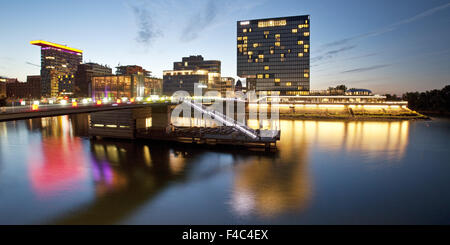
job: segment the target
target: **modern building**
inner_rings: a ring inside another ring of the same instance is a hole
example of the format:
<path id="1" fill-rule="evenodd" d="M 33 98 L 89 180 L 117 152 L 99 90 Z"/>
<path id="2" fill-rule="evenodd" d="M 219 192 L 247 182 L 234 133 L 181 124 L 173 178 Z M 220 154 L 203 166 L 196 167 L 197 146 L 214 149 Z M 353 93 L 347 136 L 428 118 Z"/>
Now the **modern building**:
<path id="1" fill-rule="evenodd" d="M 19 80 L 15 78 L 13 79 L 6 79 L 6 97 L 11 98 L 19 98 L 34 99 L 38 99 L 42 96 L 40 96 L 41 92 L 41 80 L 39 75 L 35 75 L 37 76 L 27 76 L 27 82 L 23 82 L 17 81 Z"/>
<path id="2" fill-rule="evenodd" d="M 226 97 L 228 91 L 229 92 L 234 92 L 235 86 L 235 79 L 231 77 L 221 77 L 220 88 L 220 92 L 222 97 Z"/>
<path id="3" fill-rule="evenodd" d="M 86 63 L 78 65 L 78 67 L 75 76 L 75 87 L 74 92 L 77 97 L 88 97 L 92 95 L 92 77 L 99 76 L 105 76 L 112 75 L 112 70 L 110 67 L 101 65 L 96 63 Z"/>
<path id="4" fill-rule="evenodd" d="M 82 50 L 77 49 L 58 44 L 40 40 L 37 40 L 29 42 L 33 45 L 41 46 L 41 95 L 45 97 L 57 97 L 62 93 L 73 92 L 66 89 L 71 86 L 65 86 L 60 89 L 59 86 L 61 84 L 60 79 L 65 76 L 72 77 L 76 72 L 78 65 L 82 63 Z"/>
<path id="5" fill-rule="evenodd" d="M 220 90 L 221 62 L 217 60 L 205 60 L 201 55 L 195 56 L 183 57 L 181 62 L 174 62 L 172 70 L 163 71 L 163 93 L 166 95 L 171 95 L 175 92 L 181 90 L 186 91 L 193 96 L 194 90 L 194 84 L 198 83 L 201 89 Z"/>
<path id="6" fill-rule="evenodd" d="M 127 75 L 142 74 L 147 77 L 151 77 L 151 71 L 148 71 L 144 69 L 140 66 L 134 65 L 128 65 L 124 66 L 120 66 L 116 67 L 116 74 L 119 75 Z"/>
<path id="7" fill-rule="evenodd" d="M 95 99 L 109 98 L 114 99 L 125 97 L 129 98 L 138 97 L 143 97 L 151 95 L 157 95 L 161 94 L 162 90 L 162 79 L 151 77 L 146 77 L 142 74 L 132 74 L 130 75 L 112 75 L 92 77 L 92 97 Z"/>
<path id="8" fill-rule="evenodd" d="M 298 16 L 237 21 L 237 75 L 242 78 L 246 78 L 247 88 L 248 91 L 255 91 L 261 95 L 304 95 L 310 88 L 310 15 Z"/>

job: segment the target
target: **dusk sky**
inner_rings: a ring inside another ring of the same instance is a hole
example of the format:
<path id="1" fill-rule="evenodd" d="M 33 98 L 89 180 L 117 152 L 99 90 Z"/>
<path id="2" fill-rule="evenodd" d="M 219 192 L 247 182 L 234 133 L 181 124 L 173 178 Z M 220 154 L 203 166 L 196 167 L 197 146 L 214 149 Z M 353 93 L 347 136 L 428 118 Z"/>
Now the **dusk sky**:
<path id="1" fill-rule="evenodd" d="M 267 1 L 233 0 L 226 1 L 216 0 L 136 0 L 122 1 L 116 0 L 94 1 L 83 0 L 71 1 L 33 1 L 17 0 L 13 1 L 1 1 L 0 30 L 0 75 L 25 81 L 27 75 L 39 74 L 40 68 L 31 64 L 40 64 L 40 48 L 29 44 L 31 40 L 39 39 L 62 44 L 83 50 L 84 62 L 94 62 L 111 66 L 135 64 L 152 71 L 155 76 L 162 77 L 162 70 L 172 70 L 173 62 L 189 55 L 203 55 L 205 59 L 222 60 L 222 76 L 236 77 L 236 20 L 302 15 L 311 15 L 311 89 L 322 89 L 344 83 L 349 87 L 372 89 L 375 93 L 402 93 L 408 91 L 420 91 L 441 88 L 450 83 L 450 1 L 446 0 L 372 0 L 322 0 L 316 1 L 288 0 Z"/>

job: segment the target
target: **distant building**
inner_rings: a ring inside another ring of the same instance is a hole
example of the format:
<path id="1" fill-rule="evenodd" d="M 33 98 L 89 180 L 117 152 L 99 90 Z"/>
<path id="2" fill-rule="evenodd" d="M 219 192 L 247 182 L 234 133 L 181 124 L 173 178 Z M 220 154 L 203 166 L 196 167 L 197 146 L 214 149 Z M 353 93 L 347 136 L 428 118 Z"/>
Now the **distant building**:
<path id="1" fill-rule="evenodd" d="M 128 65 L 124 66 L 120 66 L 116 67 L 116 75 L 127 75 L 142 74 L 146 77 L 150 77 L 151 75 L 151 71 L 148 71 L 144 69 L 140 66 L 134 65 Z"/>
<path id="2" fill-rule="evenodd" d="M 68 81 L 63 81 L 67 76 L 72 77 L 76 72 L 78 65 L 82 63 L 82 50 L 77 49 L 58 44 L 40 40 L 38 40 L 29 42 L 33 45 L 41 46 L 41 95 L 45 97 L 56 97 L 60 95 L 60 93 L 72 93 L 66 89 L 73 88 L 72 80 L 69 86 Z M 59 88 L 62 83 L 63 87 Z"/>
<path id="3" fill-rule="evenodd" d="M 368 89 L 364 89 L 350 88 L 352 89 L 348 89 L 345 93 L 347 95 L 361 95 L 366 96 L 373 95 L 372 91 Z"/>
<path id="4" fill-rule="evenodd" d="M 35 99 L 41 98 L 41 76 L 39 75 L 30 75 L 28 76 L 27 77 L 27 82 L 28 86 L 31 90 L 31 92 L 30 93 L 32 98 L 37 98 Z"/>
<path id="5" fill-rule="evenodd" d="M 0 77 L 0 98 L 5 98 L 6 96 L 6 78 L 4 78 Z"/>
<path id="6" fill-rule="evenodd" d="M 42 96 L 40 96 L 41 88 L 41 80 L 39 75 L 35 75 L 37 76 L 28 76 L 27 78 L 27 82 L 19 82 L 18 79 L 6 79 L 6 96 L 9 98 L 19 98 L 34 99 L 38 99 Z"/>
<path id="7" fill-rule="evenodd" d="M 221 68 L 221 62 L 217 60 L 204 60 L 202 55 L 195 56 L 183 57 L 181 62 L 174 62 L 173 66 L 173 70 L 163 71 L 163 93 L 166 95 L 171 95 L 175 92 L 181 90 L 186 91 L 192 95 L 194 92 L 194 84 L 198 83 L 201 88 L 216 90 L 220 90 L 221 82 L 220 76 Z"/>
<path id="8" fill-rule="evenodd" d="M 231 77 L 221 77 L 220 88 L 220 92 L 222 97 L 226 97 L 228 91 L 229 92 L 234 92 L 234 89 L 235 79 Z"/>
<path id="9" fill-rule="evenodd" d="M 301 16 L 248 20 L 237 22 L 237 75 L 242 78 L 246 78 L 246 84 L 248 91 L 254 90 L 261 95 L 304 95 L 310 90 L 310 15 Z"/>
<path id="10" fill-rule="evenodd" d="M 88 97 L 92 95 L 92 89 L 91 91 L 92 83 L 92 77 L 97 76 L 103 76 L 112 75 L 112 68 L 95 63 L 85 63 L 78 65 L 77 71 L 75 75 L 75 87 L 74 92 L 77 97 Z"/>
<path id="11" fill-rule="evenodd" d="M 138 97 L 143 97 L 155 94 L 156 95 L 161 94 L 162 90 L 162 79 L 150 77 L 146 77 L 142 74 L 134 74 L 132 75 L 112 75 L 92 77 L 92 97 L 96 99 L 108 98 L 115 99 L 125 97 L 129 98 Z"/>

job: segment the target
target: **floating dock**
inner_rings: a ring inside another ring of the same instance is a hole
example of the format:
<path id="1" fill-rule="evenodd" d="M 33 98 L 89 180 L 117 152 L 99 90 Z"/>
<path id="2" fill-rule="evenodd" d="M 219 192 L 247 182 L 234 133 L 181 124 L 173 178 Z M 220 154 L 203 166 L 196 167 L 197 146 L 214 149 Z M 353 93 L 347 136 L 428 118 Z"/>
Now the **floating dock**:
<path id="1" fill-rule="evenodd" d="M 256 130 L 252 129 L 246 125 L 213 110 L 206 109 L 203 105 L 188 101 L 184 102 L 193 109 L 198 111 L 207 116 L 222 126 L 212 127 L 198 127 L 176 126 L 172 124 L 170 116 L 174 106 L 169 104 L 160 104 L 150 105 L 144 108 L 115 111 L 110 111 L 91 113 L 90 118 L 90 125 L 89 136 L 94 137 L 132 139 L 139 139 L 165 141 L 171 141 L 195 144 L 222 145 L 235 145 L 253 148 L 255 147 L 269 149 L 276 149 L 276 143 L 280 138 L 280 130 Z"/>

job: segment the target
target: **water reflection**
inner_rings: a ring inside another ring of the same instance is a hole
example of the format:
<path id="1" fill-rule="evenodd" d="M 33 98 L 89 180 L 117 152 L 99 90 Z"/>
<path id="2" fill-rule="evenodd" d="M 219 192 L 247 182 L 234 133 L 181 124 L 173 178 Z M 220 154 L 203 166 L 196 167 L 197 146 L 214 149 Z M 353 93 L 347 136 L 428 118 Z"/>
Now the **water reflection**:
<path id="1" fill-rule="evenodd" d="M 35 119 L 18 122 L 0 123 L 0 166 L 11 164 L 3 159 L 13 159 L 16 153 L 9 153 L 8 147 L 19 145 L 25 153 L 26 165 L 31 191 L 39 200 L 30 199 L 31 203 L 54 198 L 77 199 L 76 193 L 88 190 L 92 192 L 92 196 L 81 204 L 75 206 L 70 202 L 63 205 L 71 211 L 49 213 L 50 224 L 112 224 L 119 223 L 135 213 L 143 206 L 150 204 L 159 194 L 163 193 L 176 183 L 190 183 L 199 178 L 209 178 L 222 175 L 231 168 L 232 174 L 231 187 L 225 181 L 221 184 L 230 189 L 223 201 L 227 211 L 236 216 L 272 218 L 277 216 L 302 213 L 311 206 L 315 191 L 315 180 L 311 171 L 311 156 L 315 154 L 360 154 L 363 160 L 398 161 L 403 159 L 408 142 L 410 122 L 365 122 L 284 120 L 280 120 L 281 140 L 278 144 L 279 151 L 275 154 L 266 154 L 241 150 L 217 148 L 209 149 L 185 145 L 119 140 L 91 140 L 87 139 L 89 124 L 88 115 L 80 115 Z M 202 125 L 203 121 L 179 121 L 176 123 Z M 226 156 L 226 161 L 220 162 L 210 159 L 217 159 Z M 201 212 L 202 205 L 198 210 L 184 210 L 188 212 Z M 252 121 L 249 125 L 258 126 L 259 122 Z M 22 206 L 18 205 L 15 210 L 19 213 Z M 24 134 L 23 128 L 29 131 L 29 135 Z M 7 212 L 4 208 L 0 213 Z M 4 174 L 0 170 L 0 177 Z"/>

